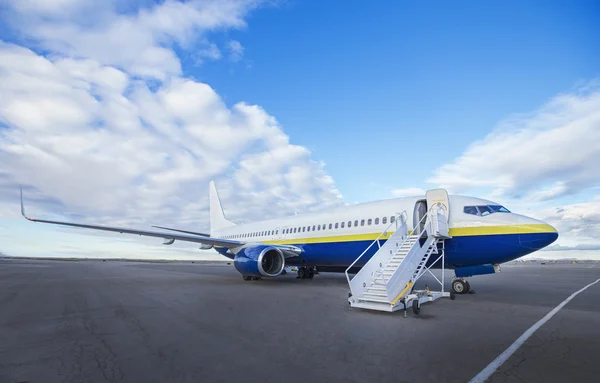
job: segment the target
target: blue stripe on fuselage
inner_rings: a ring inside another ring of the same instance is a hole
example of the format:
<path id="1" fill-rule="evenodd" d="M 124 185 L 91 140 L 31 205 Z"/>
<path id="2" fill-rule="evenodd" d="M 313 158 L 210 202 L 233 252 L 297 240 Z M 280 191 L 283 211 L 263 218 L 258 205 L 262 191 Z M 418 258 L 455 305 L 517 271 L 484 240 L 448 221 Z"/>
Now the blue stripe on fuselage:
<path id="1" fill-rule="evenodd" d="M 469 266 L 485 264 L 498 264 L 510 261 L 537 250 L 553 242 L 557 237 L 558 233 L 530 233 L 526 234 L 506 234 L 490 235 L 456 236 L 445 241 L 445 249 L 446 267 L 452 267 Z M 286 259 L 286 264 L 291 266 L 298 265 L 329 266 L 349 266 L 373 241 L 331 242 L 325 243 L 293 244 L 302 249 L 302 255 Z M 367 252 L 357 264 L 357 266 L 363 266 L 377 250 L 376 244 Z M 232 258 L 224 247 L 216 250 L 222 254 Z M 436 257 L 431 257 L 430 262 L 434 261 Z"/>

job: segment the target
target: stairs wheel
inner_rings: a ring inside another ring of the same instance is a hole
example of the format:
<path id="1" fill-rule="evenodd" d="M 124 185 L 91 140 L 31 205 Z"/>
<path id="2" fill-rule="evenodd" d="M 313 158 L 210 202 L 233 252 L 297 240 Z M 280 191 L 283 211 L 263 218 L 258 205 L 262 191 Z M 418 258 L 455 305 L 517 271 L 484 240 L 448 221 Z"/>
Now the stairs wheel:
<path id="1" fill-rule="evenodd" d="M 456 296 L 455 292 L 453 291 L 455 290 L 451 290 L 450 293 L 450 298 L 451 300 L 455 300 Z"/>
<path id="2" fill-rule="evenodd" d="M 420 300 L 416 299 L 412 301 L 412 306 L 413 312 L 415 315 L 419 315 L 420 313 L 420 306 L 419 301 Z"/>

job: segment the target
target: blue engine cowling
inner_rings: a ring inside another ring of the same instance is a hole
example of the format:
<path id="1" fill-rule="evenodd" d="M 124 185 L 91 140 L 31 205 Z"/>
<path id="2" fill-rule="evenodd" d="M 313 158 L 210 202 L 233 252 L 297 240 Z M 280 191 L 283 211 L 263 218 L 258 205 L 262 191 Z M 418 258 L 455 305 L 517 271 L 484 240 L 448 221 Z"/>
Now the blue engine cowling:
<path id="1" fill-rule="evenodd" d="M 275 247 L 266 245 L 244 248 L 235 255 L 234 260 L 234 266 L 243 276 L 268 277 L 273 277 L 279 275 L 283 270 L 285 266 L 285 258 L 281 250 Z"/>

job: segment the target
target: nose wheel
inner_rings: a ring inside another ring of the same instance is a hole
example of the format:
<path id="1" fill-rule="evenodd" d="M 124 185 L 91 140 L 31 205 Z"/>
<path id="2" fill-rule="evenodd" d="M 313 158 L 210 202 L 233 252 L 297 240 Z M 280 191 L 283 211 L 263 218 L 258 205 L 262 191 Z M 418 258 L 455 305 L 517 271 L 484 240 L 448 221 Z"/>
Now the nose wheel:
<path id="1" fill-rule="evenodd" d="M 452 282 L 452 291 L 456 294 L 466 294 L 470 292 L 471 290 L 469 282 L 463 279 L 454 279 Z"/>

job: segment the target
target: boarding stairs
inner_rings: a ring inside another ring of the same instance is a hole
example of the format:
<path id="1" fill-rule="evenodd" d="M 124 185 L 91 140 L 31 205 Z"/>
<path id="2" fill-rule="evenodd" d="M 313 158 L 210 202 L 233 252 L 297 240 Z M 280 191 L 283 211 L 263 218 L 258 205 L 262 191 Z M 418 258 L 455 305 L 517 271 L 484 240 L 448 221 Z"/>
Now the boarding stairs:
<path id="1" fill-rule="evenodd" d="M 354 262 L 346 271 L 347 278 L 351 292 L 348 300 L 351 307 L 392 312 L 401 309 L 406 310 L 411 303 L 416 306 L 412 309 L 418 314 L 421 303 L 434 300 L 440 297 L 451 296 L 444 289 L 444 260 L 445 240 L 450 238 L 448 227 L 447 213 L 440 203 L 436 203 L 415 226 L 415 229 L 409 230 L 406 211 L 396 215 L 396 219 L 379 236 Z M 441 291 L 433 292 L 428 289 L 420 291 L 414 291 L 414 285 L 418 279 L 428 272 L 441 284 Z M 378 246 L 377 250 L 369 260 L 354 277 L 350 280 L 349 272 L 373 246 Z M 441 282 L 429 269 L 441 261 L 442 275 Z M 394 229 L 393 235 L 388 234 Z M 433 258 L 433 262 L 428 262 Z"/>

